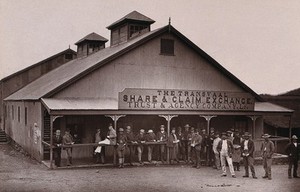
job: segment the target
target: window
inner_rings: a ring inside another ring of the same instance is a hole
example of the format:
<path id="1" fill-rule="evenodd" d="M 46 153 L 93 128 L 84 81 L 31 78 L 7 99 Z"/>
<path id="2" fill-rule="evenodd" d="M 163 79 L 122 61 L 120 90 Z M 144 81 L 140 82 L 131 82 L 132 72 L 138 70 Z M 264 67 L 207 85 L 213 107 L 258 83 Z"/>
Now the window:
<path id="1" fill-rule="evenodd" d="M 130 37 L 134 37 L 138 35 L 144 31 L 146 29 L 148 29 L 148 26 L 140 25 L 130 25 L 129 36 Z"/>
<path id="2" fill-rule="evenodd" d="M 18 122 L 20 122 L 20 107 L 18 105 Z"/>
<path id="3" fill-rule="evenodd" d="M 14 120 L 14 106 L 12 104 L 12 120 Z"/>
<path id="4" fill-rule="evenodd" d="M 5 110 L 4 114 L 5 112 L 4 117 L 7 118 L 7 106 L 5 104 Z"/>
<path id="5" fill-rule="evenodd" d="M 161 54 L 166 55 L 174 55 L 174 40 L 170 39 L 161 39 Z"/>
<path id="6" fill-rule="evenodd" d="M 25 125 L 27 125 L 27 107 L 25 107 L 24 116 L 25 121 Z"/>

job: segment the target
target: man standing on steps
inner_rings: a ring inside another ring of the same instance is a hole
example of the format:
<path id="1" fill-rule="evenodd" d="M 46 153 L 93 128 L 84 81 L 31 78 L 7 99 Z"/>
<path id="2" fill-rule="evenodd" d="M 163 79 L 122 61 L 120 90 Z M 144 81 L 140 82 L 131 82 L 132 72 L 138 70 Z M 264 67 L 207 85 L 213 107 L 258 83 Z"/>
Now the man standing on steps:
<path id="1" fill-rule="evenodd" d="M 250 138 L 252 136 L 247 132 L 245 132 L 243 136 L 244 139 L 241 144 L 241 150 L 244 164 L 245 168 L 245 175 L 242 177 L 249 177 L 249 166 L 251 171 L 253 179 L 257 179 L 257 178 L 255 174 L 254 163 L 254 158 L 253 154 L 255 150 L 254 143 Z"/>
<path id="2" fill-rule="evenodd" d="M 261 137 L 264 138 L 264 142 L 262 144 L 261 148 L 263 160 L 263 167 L 265 171 L 265 176 L 264 174 L 263 178 L 268 178 L 269 180 L 273 179 L 271 177 L 271 170 L 272 160 L 272 156 L 274 152 L 274 144 L 273 142 L 269 140 L 270 135 L 269 134 L 265 134 Z"/>

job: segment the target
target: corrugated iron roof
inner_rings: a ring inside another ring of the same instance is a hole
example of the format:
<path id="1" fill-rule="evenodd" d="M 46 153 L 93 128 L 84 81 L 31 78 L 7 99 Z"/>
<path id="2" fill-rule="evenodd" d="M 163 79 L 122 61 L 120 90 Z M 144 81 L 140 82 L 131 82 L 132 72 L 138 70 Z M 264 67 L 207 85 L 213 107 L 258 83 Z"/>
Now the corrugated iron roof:
<path id="1" fill-rule="evenodd" d="M 55 90 L 62 88 L 67 83 L 80 77 L 90 70 L 93 70 L 96 65 L 102 62 L 104 63 L 109 60 L 114 58 L 118 54 L 122 54 L 124 50 L 134 45 L 138 42 L 158 32 L 162 29 L 160 27 L 159 29 L 146 33 L 118 46 L 110 47 L 106 48 L 94 53 L 87 57 L 75 59 L 47 73 L 36 80 L 27 85 L 23 88 L 6 98 L 5 100 L 38 100 L 43 97 L 49 94 Z"/>
<path id="2" fill-rule="evenodd" d="M 115 99 L 104 99 L 84 98 L 66 98 L 62 99 L 46 98 L 42 98 L 41 100 L 48 109 L 49 110 L 55 110 L 59 111 L 68 110 L 78 110 L 76 111 L 84 110 L 82 111 L 89 110 L 117 110 L 118 108 L 118 101 Z"/>
<path id="3" fill-rule="evenodd" d="M 106 42 L 109 40 L 105 38 L 98 34 L 93 32 L 94 33 L 91 33 L 86 36 L 75 43 L 75 45 L 77 45 L 82 42 L 87 40 L 90 41 L 97 41 Z"/>
<path id="4" fill-rule="evenodd" d="M 151 24 L 155 22 L 155 21 L 148 17 L 136 11 L 133 11 L 122 18 L 113 23 L 107 27 L 107 29 L 111 29 L 118 25 L 122 24 L 122 23 L 127 21 L 128 20 L 144 22 Z"/>
<path id="5" fill-rule="evenodd" d="M 267 102 L 256 102 L 255 104 L 254 111 L 257 112 L 281 112 L 292 113 L 293 111 L 293 110 L 277 105 Z"/>
<path id="6" fill-rule="evenodd" d="M 78 111 L 83 110 L 81 111 L 92 110 L 118 110 L 118 99 L 108 98 L 103 99 L 95 98 L 47 98 L 43 98 L 41 99 L 45 106 L 50 110 L 63 111 L 65 110 L 70 111 L 74 110 Z M 256 102 L 254 112 L 266 112 L 273 113 L 280 112 L 280 113 L 284 112 L 288 112 L 289 113 L 294 111 L 271 103 L 265 102 Z"/>
<path id="7" fill-rule="evenodd" d="M 33 68 L 34 67 L 41 65 L 46 62 L 54 58 L 64 54 L 71 53 L 77 55 L 77 53 L 73 50 L 69 48 L 56 54 L 41 61 L 37 63 L 25 68 L 10 75 L 5 77 L 2 79 L 0 81 L 6 81 L 6 80 L 11 78 L 19 74 L 29 70 Z"/>

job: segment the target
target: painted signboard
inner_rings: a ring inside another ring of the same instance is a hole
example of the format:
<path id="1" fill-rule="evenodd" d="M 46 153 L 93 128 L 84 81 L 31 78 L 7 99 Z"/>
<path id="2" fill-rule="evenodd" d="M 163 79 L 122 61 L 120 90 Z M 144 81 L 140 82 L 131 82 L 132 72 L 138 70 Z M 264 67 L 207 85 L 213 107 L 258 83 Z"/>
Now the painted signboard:
<path id="1" fill-rule="evenodd" d="M 200 110 L 223 111 L 253 111 L 255 102 L 254 97 L 247 93 L 241 92 L 210 91 L 190 90 L 180 90 L 158 89 L 140 89 L 126 88 L 124 91 L 119 93 L 119 109 L 130 110 Z"/>

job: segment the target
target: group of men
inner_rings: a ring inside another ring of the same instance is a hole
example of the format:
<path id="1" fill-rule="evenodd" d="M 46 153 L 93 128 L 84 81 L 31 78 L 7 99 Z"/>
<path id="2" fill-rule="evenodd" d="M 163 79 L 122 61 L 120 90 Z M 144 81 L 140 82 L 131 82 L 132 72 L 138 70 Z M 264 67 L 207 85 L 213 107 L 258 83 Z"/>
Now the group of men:
<path id="1" fill-rule="evenodd" d="M 151 128 L 146 133 L 144 129 L 140 129 L 136 136 L 132 131 L 131 126 L 127 126 L 126 129 L 118 128 L 118 135 L 111 124 L 106 138 L 102 141 L 100 128 L 95 135 L 95 143 L 109 145 L 114 145 L 118 156 L 118 163 L 120 168 L 124 168 L 125 154 L 126 148 L 129 151 L 128 160 L 131 166 L 133 162 L 133 156 L 137 153 L 138 162 L 143 166 L 142 156 L 145 146 L 147 149 L 147 160 L 151 163 L 154 148 L 159 150 L 158 160 L 165 164 L 168 146 L 170 164 L 181 160 L 187 163 L 192 163 L 194 167 L 199 169 L 201 164 L 201 160 L 204 160 L 205 164 L 218 170 L 222 170 L 221 176 L 227 176 L 226 165 L 228 165 L 231 176 L 235 178 L 235 171 L 239 171 L 239 163 L 242 158 L 245 169 L 245 175 L 242 177 L 249 177 L 249 168 L 254 179 L 257 179 L 254 166 L 254 158 L 255 146 L 250 134 L 246 132 L 240 137 L 238 133 L 233 134 L 232 131 L 223 132 L 221 135 L 212 128 L 210 134 L 206 134 L 206 130 L 202 130 L 201 133 L 196 129 L 186 124 L 183 132 L 179 126 L 178 129 L 172 128 L 171 132 L 168 136 L 164 125 L 160 125 L 160 131 L 155 134 Z M 65 149 L 67 156 L 67 166 L 72 165 L 72 145 L 74 142 L 69 130 L 66 130 L 63 138 L 60 134 L 60 130 L 56 130 L 56 133 L 53 139 L 55 165 L 59 168 L 61 161 L 61 149 Z M 271 135 L 265 134 L 261 137 L 265 139 L 262 143 L 261 148 L 263 163 L 263 167 L 265 171 L 263 178 L 272 179 L 271 174 L 272 157 L 274 152 L 274 143 L 269 139 Z M 286 152 L 289 158 L 288 178 L 292 178 L 292 167 L 293 169 L 293 178 L 299 178 L 297 173 L 300 147 L 297 142 L 298 139 L 296 135 L 293 135 L 291 141 L 286 148 Z M 94 150 L 98 164 L 100 161 L 104 164 L 104 150 L 102 150 L 100 145 Z"/>

